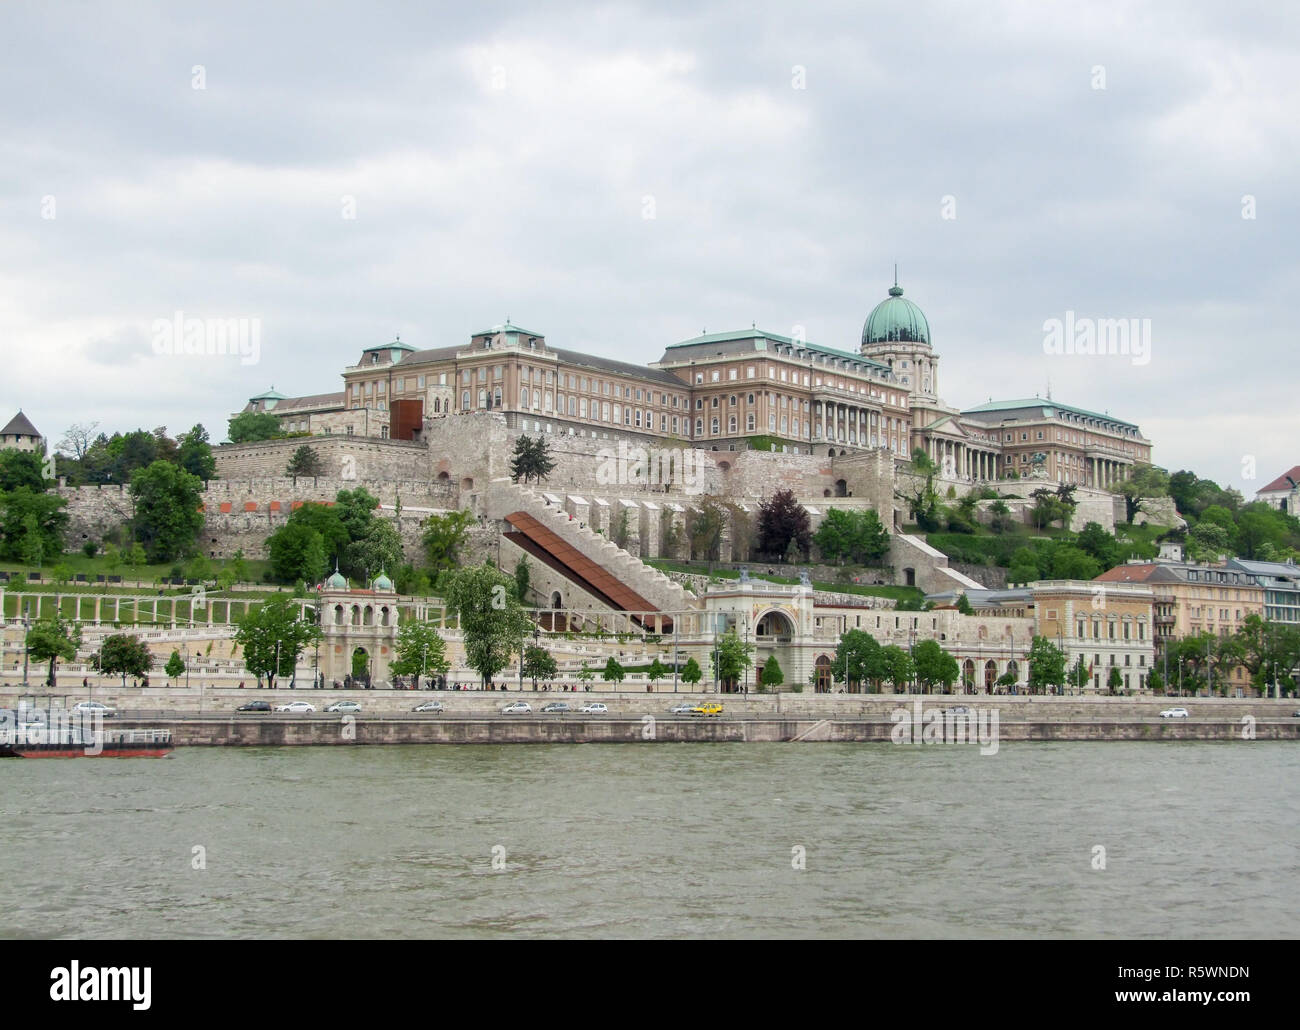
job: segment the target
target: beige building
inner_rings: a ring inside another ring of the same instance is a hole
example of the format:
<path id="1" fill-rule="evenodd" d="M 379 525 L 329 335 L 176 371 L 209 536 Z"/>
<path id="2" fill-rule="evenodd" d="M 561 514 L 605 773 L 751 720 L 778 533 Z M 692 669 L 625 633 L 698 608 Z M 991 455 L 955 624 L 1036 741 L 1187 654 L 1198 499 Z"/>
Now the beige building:
<path id="1" fill-rule="evenodd" d="M 1134 583 L 1105 583 L 1077 580 L 1045 580 L 1033 584 L 1035 633 L 1057 644 L 1067 655 L 1067 671 L 1073 670 L 1081 657 L 1089 674 L 1091 692 L 1107 692 L 1111 668 L 1119 668 L 1123 690 L 1146 689 L 1148 676 L 1155 663 L 1154 614 L 1154 591 L 1146 585 Z"/>
<path id="2" fill-rule="evenodd" d="M 20 410 L 0 432 L 0 449 L 9 449 L 44 453 L 44 440 L 26 415 Z"/>

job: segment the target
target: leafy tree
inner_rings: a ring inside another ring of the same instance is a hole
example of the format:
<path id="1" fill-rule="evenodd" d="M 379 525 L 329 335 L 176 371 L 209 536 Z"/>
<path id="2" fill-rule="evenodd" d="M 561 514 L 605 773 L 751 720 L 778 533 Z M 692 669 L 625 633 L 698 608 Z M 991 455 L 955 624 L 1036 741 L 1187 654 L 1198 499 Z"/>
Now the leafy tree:
<path id="1" fill-rule="evenodd" d="M 964 615 L 974 615 L 974 610 L 965 592 L 959 595 L 956 607 L 959 612 Z"/>
<path id="2" fill-rule="evenodd" d="M 468 509 L 430 516 L 425 522 L 421 543 L 428 568 L 435 571 L 455 568 L 459 564 L 470 526 L 475 522 L 474 515 Z"/>
<path id="3" fill-rule="evenodd" d="M 201 482 L 197 477 L 166 461 L 156 461 L 132 474 L 130 490 L 135 506 L 135 515 L 132 522 L 137 541 L 144 546 L 149 557 L 156 562 L 171 561 L 184 555 L 193 548 L 196 536 L 203 523 L 203 513 L 199 510 Z"/>
<path id="4" fill-rule="evenodd" d="M 1159 669 L 1153 667 L 1148 674 L 1146 683 L 1147 687 L 1155 693 L 1163 693 L 1166 685 Z"/>
<path id="5" fill-rule="evenodd" d="M 1010 518 L 1010 508 L 1003 500 L 997 499 L 988 507 L 991 515 L 990 526 L 993 533 L 1000 534 L 1006 532 L 1012 525 Z"/>
<path id="6" fill-rule="evenodd" d="M 242 549 L 237 549 L 230 562 L 229 567 L 230 571 L 234 574 L 234 581 L 237 583 L 247 582 L 250 577 L 250 571 Z"/>
<path id="7" fill-rule="evenodd" d="M 61 563 L 53 567 L 50 574 L 54 583 L 59 586 L 66 586 L 72 579 L 74 574 L 70 566 L 65 563 Z"/>
<path id="8" fill-rule="evenodd" d="M 180 438 L 176 461 L 182 469 L 205 483 L 216 477 L 216 465 L 207 431 L 202 425 L 198 424 Z"/>
<path id="9" fill-rule="evenodd" d="M 1079 655 L 1073 668 L 1070 670 L 1069 679 L 1070 685 L 1081 691 L 1088 681 L 1089 675 L 1089 671 L 1084 659 L 1083 655 Z"/>
<path id="10" fill-rule="evenodd" d="M 138 569 L 147 564 L 147 555 L 143 547 L 138 542 L 132 544 L 130 548 L 125 552 L 124 559 L 125 563 L 130 567 Z"/>
<path id="11" fill-rule="evenodd" d="M 517 482 L 521 480 L 526 485 L 531 478 L 539 483 L 552 472 L 557 462 L 550 455 L 549 444 L 543 435 L 532 438 L 522 434 L 517 440 L 511 461 L 511 478 Z"/>
<path id="12" fill-rule="evenodd" d="M 484 684 L 506 666 L 514 654 L 519 652 L 523 638 L 530 628 L 530 624 L 513 592 L 513 579 L 487 563 L 479 566 L 460 569 L 451 575 L 446 592 L 448 608 L 456 615 L 463 636 L 468 666 L 479 672 Z"/>
<path id="13" fill-rule="evenodd" d="M 66 500 L 54 494 L 35 492 L 24 485 L 0 494 L 0 557 L 39 566 L 45 558 L 61 554 L 69 520 L 66 510 Z"/>
<path id="14" fill-rule="evenodd" d="M 290 526 L 305 527 L 315 531 L 321 536 L 323 552 L 328 565 L 341 560 L 352 539 L 336 508 L 325 504 L 308 502 L 293 510 L 286 523 L 277 533 Z M 241 551 L 234 560 L 242 564 L 241 582 L 249 579 L 247 565 Z"/>
<path id="15" fill-rule="evenodd" d="M 286 469 L 286 474 L 293 478 L 295 484 L 298 477 L 315 478 L 325 474 L 324 464 L 316 451 L 308 445 L 302 445 L 295 450 L 290 459 Z"/>
<path id="16" fill-rule="evenodd" d="M 956 659 L 935 640 L 927 639 L 916 644 L 913 651 L 913 657 L 916 677 L 923 692 L 929 693 L 931 686 L 940 684 L 946 689 L 958 680 L 960 673 Z"/>
<path id="17" fill-rule="evenodd" d="M 391 569 L 396 570 L 402 563 L 402 547 L 400 537 L 394 524 L 386 519 L 373 519 L 366 530 L 364 536 L 349 545 L 341 565 L 344 572 L 357 578 L 375 577 L 379 572 Z"/>
<path id="18" fill-rule="evenodd" d="M 1112 568 L 1121 563 L 1123 559 L 1120 546 L 1117 540 L 1098 523 L 1090 521 L 1081 530 L 1075 540 L 1075 546 L 1095 559 L 1102 571 Z"/>
<path id="19" fill-rule="evenodd" d="M 1041 530 L 1054 522 L 1060 522 L 1064 524 L 1068 521 L 1069 511 L 1064 503 L 1055 491 L 1044 487 L 1034 490 L 1031 495 L 1035 500 L 1035 505 L 1031 512 L 1031 518 L 1035 527 Z"/>
<path id="20" fill-rule="evenodd" d="M 714 653 L 715 673 L 720 683 L 729 684 L 738 684 L 742 679 L 746 670 L 753 665 L 752 657 L 755 646 L 741 640 L 733 630 L 724 634 L 717 640 Z"/>
<path id="21" fill-rule="evenodd" d="M 99 425 L 98 421 L 83 423 L 75 423 L 66 430 L 63 437 L 56 446 L 56 451 L 64 453 L 70 453 L 75 460 L 79 462 L 84 458 L 95 436 L 95 431 Z"/>
<path id="22" fill-rule="evenodd" d="M 265 675 L 269 687 L 274 687 L 277 676 L 294 676 L 299 656 L 306 646 L 320 639 L 322 635 L 320 628 L 313 619 L 304 615 L 300 604 L 286 596 L 278 596 L 264 602 L 239 620 L 234 639 L 243 648 L 244 664 L 260 681 Z"/>
<path id="23" fill-rule="evenodd" d="M 539 679 L 552 679 L 558 674 L 558 665 L 555 658 L 547 649 L 536 645 L 525 648 L 523 663 L 523 673 L 531 679 L 535 690 Z"/>
<path id="24" fill-rule="evenodd" d="M 49 662 L 49 669 L 46 682 L 49 687 L 57 686 L 56 669 L 58 659 L 72 660 L 81 642 L 81 629 L 79 624 L 73 623 L 57 614 L 34 623 L 27 632 L 26 639 L 27 652 L 30 660 L 37 663 Z"/>
<path id="25" fill-rule="evenodd" d="M 1186 549 L 1188 557 L 1197 561 L 1212 561 L 1231 550 L 1230 531 L 1220 524 L 1204 518 L 1188 531 Z"/>
<path id="26" fill-rule="evenodd" d="M 530 564 L 525 556 L 521 556 L 517 562 L 514 569 L 515 589 L 515 594 L 520 603 L 526 606 L 528 605 L 527 599 L 530 582 Z"/>
<path id="27" fill-rule="evenodd" d="M 877 683 L 888 673 L 881 646 L 868 632 L 858 629 L 850 629 L 840 637 L 832 663 L 832 675 L 836 681 L 845 682 L 850 690 L 866 682 Z"/>
<path id="28" fill-rule="evenodd" d="M 1300 664 L 1300 626 L 1279 623 L 1263 619 L 1259 614 L 1249 614 L 1244 620 L 1241 628 L 1236 635 L 1236 647 L 1242 664 L 1250 675 L 1252 684 L 1264 692 L 1272 685 L 1275 671 L 1280 685 L 1289 691 L 1292 687 L 1291 671 Z"/>
<path id="29" fill-rule="evenodd" d="M 784 489 L 775 492 L 771 497 L 760 503 L 757 522 L 757 549 L 760 554 L 770 559 L 779 559 L 786 557 L 792 543 L 799 553 L 806 555 L 811 542 L 810 518 L 807 511 L 795 498 L 792 490 Z"/>
<path id="30" fill-rule="evenodd" d="M 850 561 L 860 564 L 876 564 L 888 553 L 889 536 L 874 510 L 832 508 L 827 513 L 813 540 L 824 558 L 833 561 Z"/>
<path id="31" fill-rule="evenodd" d="M 175 681 L 185 672 L 187 667 L 178 650 L 173 650 L 164 668 L 167 677 Z"/>
<path id="32" fill-rule="evenodd" d="M 1064 579 L 1092 579 L 1101 573 L 1102 569 L 1098 561 L 1077 547 L 1068 544 L 1058 543 L 1047 551 L 1050 564 L 1050 573 L 1053 578 Z"/>
<path id="33" fill-rule="evenodd" d="M 692 656 L 688 660 L 682 670 L 680 677 L 681 681 L 689 686 L 693 686 L 699 683 L 703 675 L 702 670 L 696 659 Z"/>
<path id="34" fill-rule="evenodd" d="M 280 421 L 274 414 L 267 412 L 243 412 L 229 420 L 228 436 L 233 444 L 256 442 L 285 437 L 285 433 L 281 429 Z"/>
<path id="35" fill-rule="evenodd" d="M 126 677 L 143 678 L 153 668 L 155 660 L 148 646 L 133 634 L 115 634 L 104 639 L 98 653 L 92 660 L 92 665 L 106 675 L 120 674 L 122 678 L 122 686 L 126 686 Z"/>
<path id="36" fill-rule="evenodd" d="M 1109 693 L 1113 693 L 1123 687 L 1123 680 L 1122 675 L 1118 666 L 1111 666 L 1107 678 L 1107 685 Z"/>
<path id="37" fill-rule="evenodd" d="M 1028 659 L 1029 667 L 1028 684 L 1033 693 L 1045 693 L 1051 687 L 1061 688 L 1065 684 L 1067 655 L 1046 637 L 1035 635 L 1032 640 Z"/>
<path id="38" fill-rule="evenodd" d="M 103 564 L 108 573 L 113 574 L 120 567 L 122 559 L 121 553 L 116 545 L 110 543 L 105 546 L 105 550 L 103 558 Z"/>
<path id="39" fill-rule="evenodd" d="M 887 645 L 882 649 L 881 658 L 881 663 L 884 669 L 884 679 L 892 684 L 896 693 L 900 686 L 906 687 L 910 685 L 915 675 L 915 670 L 911 655 L 904 649 L 896 645 Z"/>
<path id="40" fill-rule="evenodd" d="M 621 683 L 625 677 L 625 670 L 615 657 L 611 655 L 608 659 L 605 667 L 602 673 L 602 679 L 606 682 L 616 683 Z"/>
<path id="41" fill-rule="evenodd" d="M 587 664 L 585 659 L 577 675 L 578 680 L 584 684 L 584 688 L 593 681 L 595 673 Z"/>
<path id="42" fill-rule="evenodd" d="M 1288 523 L 1295 524 L 1295 519 L 1261 502 L 1256 502 L 1247 506 L 1237 515 L 1236 538 L 1240 555 L 1248 559 L 1261 559 L 1264 548 L 1278 549 L 1287 547 L 1287 538 L 1291 528 Z"/>
<path id="43" fill-rule="evenodd" d="M 724 509 L 716 502 L 710 498 L 704 498 L 698 505 L 687 512 L 686 521 L 686 532 L 690 547 L 691 558 L 712 561 L 716 561 L 720 553 L 721 541 L 726 518 Z"/>
<path id="44" fill-rule="evenodd" d="M 447 658 L 445 641 L 433 626 L 427 622 L 411 619 L 400 625 L 395 643 L 395 659 L 390 666 L 392 672 L 398 675 L 444 675 L 451 666 Z"/>
<path id="45" fill-rule="evenodd" d="M 214 573 L 211 561 L 202 554 L 196 554 L 187 564 L 185 570 L 185 578 L 206 582 L 213 577 Z"/>
<path id="46" fill-rule="evenodd" d="M 667 671 L 666 667 L 661 663 L 657 656 L 652 661 L 647 671 L 647 678 L 653 688 L 660 680 L 665 678 Z"/>
<path id="47" fill-rule="evenodd" d="M 764 664 L 761 673 L 761 684 L 765 687 L 778 687 L 784 683 L 784 674 L 775 655 L 771 655 Z"/>
<path id="48" fill-rule="evenodd" d="M 911 519 L 923 530 L 929 532 L 939 529 L 939 497 L 934 483 L 940 468 L 923 448 L 918 447 L 913 452 L 911 461 L 913 477 L 909 486 L 895 492 L 898 498 L 907 502 Z"/>
<path id="49" fill-rule="evenodd" d="M 41 455 L 33 451 L 3 450 L 0 454 L 0 492 L 6 492 L 23 487 L 35 493 L 44 493 L 48 485 L 44 475 L 44 463 Z"/>
<path id="50" fill-rule="evenodd" d="M 353 490 L 341 490 L 337 493 L 334 508 L 342 526 L 347 533 L 349 541 L 356 542 L 366 538 L 372 524 L 375 520 L 375 512 L 380 504 L 379 500 L 362 486 Z"/>
<path id="51" fill-rule="evenodd" d="M 1126 479 L 1120 483 L 1115 492 L 1121 494 L 1124 498 L 1126 513 L 1126 522 L 1131 525 L 1137 513 L 1143 509 L 1143 502 L 1148 499 L 1168 496 L 1170 489 L 1170 477 L 1166 471 L 1147 464 L 1133 465 Z"/>
<path id="52" fill-rule="evenodd" d="M 327 559 L 324 539 L 318 531 L 303 523 L 295 523 L 292 519 L 271 536 L 267 541 L 272 576 L 280 583 L 292 583 L 300 580 L 309 583 L 318 583 L 327 572 Z"/>
<path id="53" fill-rule="evenodd" d="M 1036 581 L 1041 578 L 1037 565 L 1021 561 L 1013 564 L 1008 571 L 1007 580 L 1009 584 L 1025 584 Z"/>

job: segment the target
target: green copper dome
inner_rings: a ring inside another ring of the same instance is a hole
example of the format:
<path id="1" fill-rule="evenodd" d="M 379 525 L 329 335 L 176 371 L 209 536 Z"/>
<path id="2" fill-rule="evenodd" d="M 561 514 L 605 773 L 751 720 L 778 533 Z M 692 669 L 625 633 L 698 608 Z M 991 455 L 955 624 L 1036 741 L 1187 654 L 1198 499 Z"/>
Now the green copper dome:
<path id="1" fill-rule="evenodd" d="M 327 588 L 334 590 L 346 589 L 348 584 L 346 578 L 337 570 L 327 579 Z"/>
<path id="2" fill-rule="evenodd" d="M 925 316 L 915 304 L 903 297 L 903 289 L 896 284 L 889 291 L 889 297 L 878 304 L 872 311 L 865 322 L 862 335 L 862 345 L 886 342 L 910 342 L 931 343 L 930 330 Z"/>
<path id="3" fill-rule="evenodd" d="M 385 572 L 381 571 L 380 575 L 376 578 L 372 586 L 375 591 L 393 591 L 394 587 L 390 578 L 386 576 Z"/>

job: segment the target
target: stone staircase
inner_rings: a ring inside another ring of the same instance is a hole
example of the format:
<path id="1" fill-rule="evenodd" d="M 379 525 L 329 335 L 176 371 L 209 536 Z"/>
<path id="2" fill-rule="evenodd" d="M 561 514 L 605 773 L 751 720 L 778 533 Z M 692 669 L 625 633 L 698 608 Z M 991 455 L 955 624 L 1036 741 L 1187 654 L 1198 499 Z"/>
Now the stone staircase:
<path id="1" fill-rule="evenodd" d="M 521 511 L 528 514 L 648 601 L 654 607 L 663 612 L 697 607 L 696 596 L 663 573 L 647 565 L 639 558 L 618 546 L 605 536 L 585 526 L 559 506 L 550 504 L 537 492 L 507 479 L 491 482 L 486 499 L 486 513 L 490 519 L 504 520 L 510 514 Z"/>

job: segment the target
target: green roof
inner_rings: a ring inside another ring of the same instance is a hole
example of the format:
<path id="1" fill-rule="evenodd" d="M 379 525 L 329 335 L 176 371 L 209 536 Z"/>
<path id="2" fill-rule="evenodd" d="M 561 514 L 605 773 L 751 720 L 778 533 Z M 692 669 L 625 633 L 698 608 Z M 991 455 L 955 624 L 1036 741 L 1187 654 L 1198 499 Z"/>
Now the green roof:
<path id="1" fill-rule="evenodd" d="M 264 400 L 276 400 L 287 399 L 286 395 L 276 392 L 273 386 L 268 390 L 261 394 L 251 397 L 249 401 Z"/>
<path id="2" fill-rule="evenodd" d="M 526 329 L 516 325 L 507 320 L 504 324 L 499 325 L 473 333 L 473 336 L 495 335 L 501 333 L 511 333 L 540 338 L 544 338 L 544 334 Z"/>
<path id="3" fill-rule="evenodd" d="M 702 335 L 676 344 L 668 345 L 667 350 L 723 342 L 732 342 L 758 340 L 766 340 L 856 362 L 869 366 L 887 370 L 889 366 L 858 353 L 846 351 L 788 337 L 753 328 L 754 329 Z"/>
<path id="4" fill-rule="evenodd" d="M 1056 409 L 1137 429 L 1137 425 L 1112 416 L 1042 398 L 995 401 L 962 410 L 962 415 L 983 412 L 994 412 L 1039 407 L 1045 415 L 1052 415 Z"/>
<path id="5" fill-rule="evenodd" d="M 896 284 L 888 290 L 889 296 L 874 307 L 864 324 L 861 341 L 863 345 L 885 342 L 910 342 L 931 343 L 928 321 L 917 305 L 903 297 L 903 289 Z"/>
<path id="6" fill-rule="evenodd" d="M 373 351 L 397 349 L 408 351 L 413 351 L 417 350 L 413 346 L 400 341 L 400 337 L 392 342 L 368 347 L 363 350 L 363 354 Z"/>

